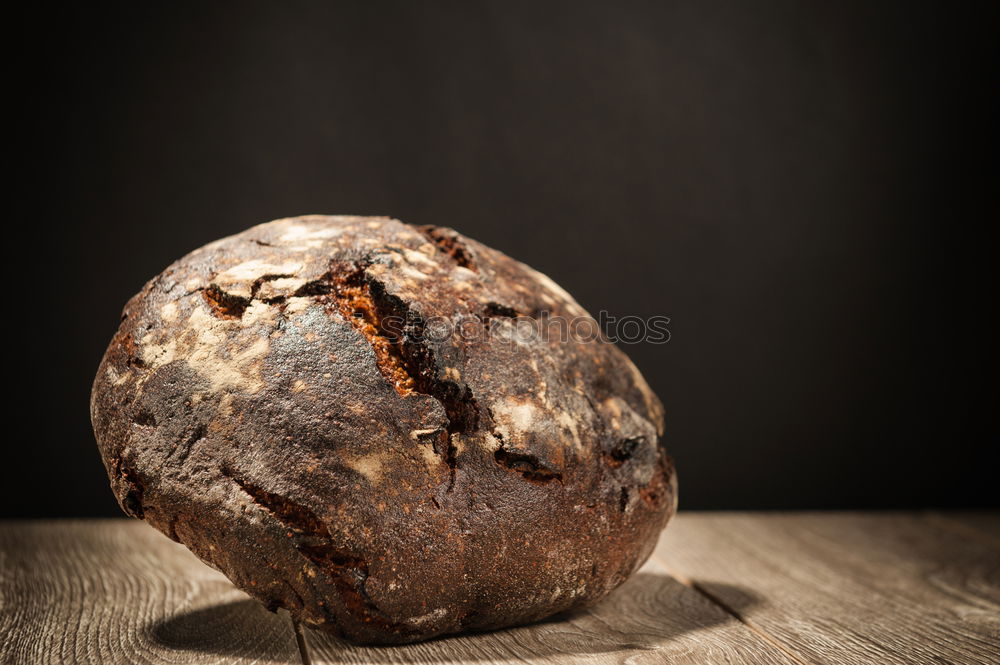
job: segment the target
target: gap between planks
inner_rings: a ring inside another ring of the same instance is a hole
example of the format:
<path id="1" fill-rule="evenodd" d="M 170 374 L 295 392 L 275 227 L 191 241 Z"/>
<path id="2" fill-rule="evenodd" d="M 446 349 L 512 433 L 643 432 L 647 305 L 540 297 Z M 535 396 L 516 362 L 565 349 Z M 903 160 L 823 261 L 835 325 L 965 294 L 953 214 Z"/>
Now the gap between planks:
<path id="1" fill-rule="evenodd" d="M 300 623 L 289 615 L 295 636 L 300 658 L 302 665 L 312 665 L 312 659 L 309 650 L 305 634 Z"/>
<path id="2" fill-rule="evenodd" d="M 946 645 L 961 662 L 993 662 L 985 656 L 997 634 L 990 627 L 988 608 L 996 606 L 995 548 L 1000 544 L 1000 512 L 928 512 L 816 513 L 701 513 L 699 521 L 683 522 L 685 538 L 666 539 L 654 556 L 668 569 L 675 560 L 679 567 L 670 574 L 759 634 L 770 638 L 769 643 L 797 661 L 870 663 L 873 652 L 895 653 L 891 662 L 926 662 L 944 662 L 944 658 L 934 659 L 936 644 Z M 748 611 L 740 594 L 726 587 L 741 581 L 769 600 L 767 606 Z M 859 589 L 859 582 L 838 585 L 853 576 L 873 582 L 879 579 L 879 567 L 896 574 L 887 583 Z M 882 620 L 884 607 L 907 607 L 906 620 Z M 799 557 L 784 574 L 779 564 L 788 545 Z M 936 641 L 912 627 L 923 623 L 941 633 Z M 954 588 L 955 604 L 941 611 L 939 602 Z M 718 592 L 714 583 L 701 584 L 702 577 L 714 575 L 721 575 Z M 884 630 L 868 638 L 868 619 Z M 972 568 L 955 568 L 946 557 L 956 557 Z M 830 590 L 835 583 L 831 597 L 815 593 Z M 968 642 L 957 642 L 959 632 Z M 855 611 L 868 611 L 863 619 Z"/>
<path id="3" fill-rule="evenodd" d="M 698 593 L 715 606 L 738 621 L 754 634 L 771 646 L 779 650 L 800 665 L 811 665 L 803 657 L 791 649 L 779 639 L 763 630 L 741 614 L 738 610 L 730 606 L 695 582 L 677 571 L 666 561 L 654 552 L 651 556 L 664 570 L 668 574 L 681 584 Z"/>
<path id="4" fill-rule="evenodd" d="M 736 608 L 731 606 L 696 582 L 679 572 L 660 556 L 654 553 L 651 557 L 673 578 L 701 595 L 707 600 L 734 618 L 763 640 L 801 665 L 810 665 L 809 661 L 776 636 L 772 635 L 741 614 Z M 934 526 L 976 539 L 988 545 L 1000 546 L 1000 537 L 983 529 L 979 525 L 971 524 L 956 518 L 954 514 L 946 512 L 926 511 L 918 515 L 922 520 Z"/>

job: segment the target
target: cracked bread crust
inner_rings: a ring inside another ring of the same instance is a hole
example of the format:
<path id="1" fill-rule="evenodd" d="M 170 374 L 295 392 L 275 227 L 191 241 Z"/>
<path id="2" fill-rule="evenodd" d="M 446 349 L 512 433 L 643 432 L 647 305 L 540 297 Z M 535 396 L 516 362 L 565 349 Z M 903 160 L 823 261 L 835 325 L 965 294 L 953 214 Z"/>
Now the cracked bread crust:
<path id="1" fill-rule="evenodd" d="M 452 633 L 522 624 L 593 603 L 623 582 L 649 556 L 658 534 L 677 507 L 673 465 L 659 441 L 664 429 L 661 404 L 625 354 L 608 342 L 524 335 L 521 324 L 557 317 L 587 317 L 585 310 L 543 274 L 447 228 L 411 226 L 388 218 L 308 216 L 273 221 L 202 247 L 168 267 L 129 301 L 94 382 L 91 417 L 112 488 L 124 511 L 144 520 L 191 550 L 269 608 L 286 607 L 299 621 L 362 644 L 406 643 Z"/>

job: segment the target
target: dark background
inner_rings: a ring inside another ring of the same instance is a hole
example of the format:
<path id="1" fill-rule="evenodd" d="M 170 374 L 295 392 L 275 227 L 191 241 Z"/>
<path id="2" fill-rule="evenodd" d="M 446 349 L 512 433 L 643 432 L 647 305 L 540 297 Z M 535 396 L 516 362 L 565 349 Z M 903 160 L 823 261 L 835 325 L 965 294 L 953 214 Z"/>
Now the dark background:
<path id="1" fill-rule="evenodd" d="M 400 2 L 133 4 L 15 12 L 7 134 L 16 173 L 12 209 L 5 253 L 20 260 L 7 290 L 10 384 L 3 513 L 16 516 L 118 515 L 88 423 L 89 385 L 126 299 L 168 263 L 203 243 L 273 218 L 306 213 L 388 214 L 412 223 L 450 225 L 551 275 L 592 312 L 672 318 L 669 344 L 625 346 L 668 407 L 667 445 L 679 465 L 682 507 L 715 509 L 996 506 L 997 406 L 990 200 L 996 189 L 994 28 L 972 4 L 868 3 Z"/>

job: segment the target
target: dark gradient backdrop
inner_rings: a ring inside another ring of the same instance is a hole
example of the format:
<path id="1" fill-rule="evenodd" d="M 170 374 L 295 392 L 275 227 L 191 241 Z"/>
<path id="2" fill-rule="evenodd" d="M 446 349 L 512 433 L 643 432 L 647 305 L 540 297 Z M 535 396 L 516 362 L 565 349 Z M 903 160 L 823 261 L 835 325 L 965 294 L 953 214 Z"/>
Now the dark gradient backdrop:
<path id="1" fill-rule="evenodd" d="M 413 223 L 450 225 L 551 275 L 593 312 L 672 317 L 670 344 L 626 347 L 668 407 L 668 447 L 680 466 L 682 508 L 743 508 L 995 506 L 996 397 L 991 244 L 978 229 L 996 182 L 993 29 L 974 6 L 904 2 L 445 2 L 134 3 L 19 12 L 9 24 L 17 45 L 6 105 L 19 117 L 7 126 L 16 173 L 12 226 L 30 235 L 5 249 L 22 261 L 7 288 L 10 384 L 3 510 L 6 515 L 117 515 L 88 422 L 89 385 L 125 300 L 172 260 L 206 242 L 273 218 L 306 213 L 388 214 Z"/>

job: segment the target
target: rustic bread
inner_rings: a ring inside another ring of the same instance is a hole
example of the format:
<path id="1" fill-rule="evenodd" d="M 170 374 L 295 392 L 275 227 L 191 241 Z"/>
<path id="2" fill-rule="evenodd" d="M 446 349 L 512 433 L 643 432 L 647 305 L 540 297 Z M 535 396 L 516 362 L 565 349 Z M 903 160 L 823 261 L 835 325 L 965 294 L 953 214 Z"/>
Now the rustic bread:
<path id="1" fill-rule="evenodd" d="M 167 268 L 129 301 L 94 382 L 91 407 L 93 425 L 114 492 L 123 508 L 187 547 L 269 608 L 285 607 L 300 621 L 361 643 L 403 643 L 451 633 L 521 624 L 594 602 L 616 587 L 646 559 L 677 502 L 673 466 L 662 446 L 662 406 L 631 362 L 611 343 L 543 332 L 540 321 L 589 317 L 569 295 L 541 273 L 447 228 L 411 226 L 388 218 L 307 216 L 273 221 L 200 248 Z"/>

